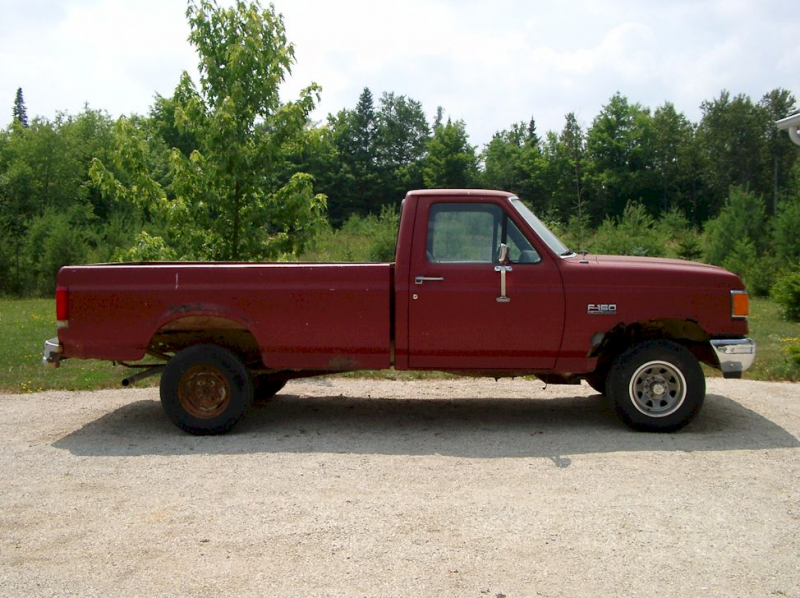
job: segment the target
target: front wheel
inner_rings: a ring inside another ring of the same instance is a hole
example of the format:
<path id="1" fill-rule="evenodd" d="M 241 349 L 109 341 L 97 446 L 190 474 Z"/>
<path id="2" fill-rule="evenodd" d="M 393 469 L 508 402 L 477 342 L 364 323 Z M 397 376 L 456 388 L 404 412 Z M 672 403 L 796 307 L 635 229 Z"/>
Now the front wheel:
<path id="1" fill-rule="evenodd" d="M 197 435 L 220 434 L 228 431 L 239 421 L 253 401 L 253 385 L 249 373 L 239 358 L 229 350 L 213 345 L 197 345 L 182 350 L 169 361 L 162 377 L 160 388 L 162 407 L 171 421 L 186 432 Z"/>
<path id="2" fill-rule="evenodd" d="M 684 427 L 697 415 L 703 404 L 705 396 L 705 377 L 697 360 L 691 352 L 675 342 L 663 340 L 652 340 L 637 344 L 618 356 L 610 370 L 606 388 L 614 410 L 625 423 L 636 430 L 670 432 Z"/>

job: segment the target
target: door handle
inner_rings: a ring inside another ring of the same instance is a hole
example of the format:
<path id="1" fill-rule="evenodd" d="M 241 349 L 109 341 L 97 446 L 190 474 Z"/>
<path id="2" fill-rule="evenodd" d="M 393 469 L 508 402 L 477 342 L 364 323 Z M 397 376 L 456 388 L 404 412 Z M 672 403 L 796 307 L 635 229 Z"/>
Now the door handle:
<path id="1" fill-rule="evenodd" d="M 512 271 L 512 267 L 508 265 L 495 266 L 495 272 L 500 272 L 501 278 L 501 295 L 495 299 L 500 303 L 508 303 L 511 299 L 506 295 L 507 283 L 506 279 L 507 273 Z"/>
<path id="2" fill-rule="evenodd" d="M 441 282 L 445 280 L 444 277 L 436 277 L 417 276 L 415 279 L 415 284 L 420 285 L 426 282 Z"/>

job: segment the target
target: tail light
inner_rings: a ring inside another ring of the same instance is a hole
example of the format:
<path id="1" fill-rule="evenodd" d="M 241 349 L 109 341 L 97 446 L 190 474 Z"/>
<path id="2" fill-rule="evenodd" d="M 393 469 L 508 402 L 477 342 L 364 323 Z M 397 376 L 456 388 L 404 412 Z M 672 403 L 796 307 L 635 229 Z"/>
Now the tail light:
<path id="1" fill-rule="evenodd" d="M 65 286 L 58 286 L 56 290 L 56 312 L 57 326 L 60 328 L 64 328 L 68 327 L 69 313 L 69 297 L 68 288 Z"/>
<path id="2" fill-rule="evenodd" d="M 746 318 L 749 314 L 749 295 L 747 291 L 739 290 L 733 290 L 731 293 L 731 314 L 733 318 Z"/>

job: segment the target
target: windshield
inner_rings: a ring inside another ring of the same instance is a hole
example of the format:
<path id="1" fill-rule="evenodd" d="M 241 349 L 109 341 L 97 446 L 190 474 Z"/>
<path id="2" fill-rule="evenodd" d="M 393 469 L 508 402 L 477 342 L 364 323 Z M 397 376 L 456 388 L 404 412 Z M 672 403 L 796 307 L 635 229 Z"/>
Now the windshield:
<path id="1" fill-rule="evenodd" d="M 541 239 L 546 243 L 549 248 L 559 256 L 566 257 L 574 255 L 574 252 L 569 249 L 558 238 L 555 234 L 550 231 L 526 205 L 522 201 L 515 197 L 511 197 L 510 201 L 514 207 Z"/>

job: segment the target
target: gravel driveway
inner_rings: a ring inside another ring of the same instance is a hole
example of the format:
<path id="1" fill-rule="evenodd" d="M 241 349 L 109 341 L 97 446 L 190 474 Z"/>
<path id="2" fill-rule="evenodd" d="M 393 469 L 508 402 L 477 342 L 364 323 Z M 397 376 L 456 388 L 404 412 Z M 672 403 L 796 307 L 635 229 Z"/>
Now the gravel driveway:
<path id="1" fill-rule="evenodd" d="M 291 382 L 277 398 L 254 409 L 229 436 L 192 438 L 172 426 L 162 412 L 155 388 L 80 393 L 54 392 L 0 397 L 0 596 L 192 596 L 433 596 L 508 598 L 535 596 L 800 596 L 800 385 L 712 379 L 701 417 L 681 433 L 658 435 L 632 432 L 618 422 L 601 399 L 586 386 L 550 386 L 522 380 L 468 380 L 405 382 L 340 379 Z"/>

